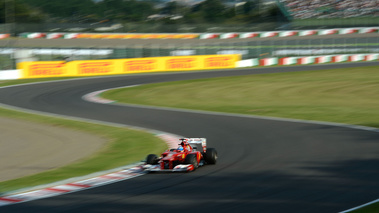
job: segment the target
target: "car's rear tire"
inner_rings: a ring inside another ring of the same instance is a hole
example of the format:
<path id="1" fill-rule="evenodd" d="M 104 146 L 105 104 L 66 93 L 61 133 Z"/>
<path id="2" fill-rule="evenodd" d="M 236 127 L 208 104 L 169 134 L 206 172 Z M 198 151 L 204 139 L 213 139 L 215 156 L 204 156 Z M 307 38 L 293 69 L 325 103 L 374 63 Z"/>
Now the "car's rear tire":
<path id="1" fill-rule="evenodd" d="M 218 156 L 217 153 L 216 149 L 212 148 L 207 148 L 206 151 L 206 153 L 204 153 L 204 158 L 206 163 L 209 164 L 216 164 Z"/>
<path id="2" fill-rule="evenodd" d="M 194 169 L 194 170 L 198 168 L 198 163 L 196 154 L 188 154 L 185 159 L 184 162 L 184 164 L 189 164 L 193 165 Z"/>
<path id="3" fill-rule="evenodd" d="M 154 165 L 158 163 L 158 156 L 154 154 L 149 154 L 146 159 L 146 163 L 149 164 Z"/>

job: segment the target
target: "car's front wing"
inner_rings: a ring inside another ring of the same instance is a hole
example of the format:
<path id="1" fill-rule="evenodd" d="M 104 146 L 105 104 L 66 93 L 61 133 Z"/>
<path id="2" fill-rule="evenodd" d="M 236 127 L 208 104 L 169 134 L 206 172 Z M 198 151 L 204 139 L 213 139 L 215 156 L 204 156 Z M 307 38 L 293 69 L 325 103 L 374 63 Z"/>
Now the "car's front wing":
<path id="1" fill-rule="evenodd" d="M 187 172 L 192 171 L 194 170 L 194 166 L 190 164 L 183 164 L 175 166 L 173 169 L 161 169 L 160 165 L 156 165 L 146 164 L 147 165 L 143 165 L 142 168 L 144 171 L 151 172 Z"/>

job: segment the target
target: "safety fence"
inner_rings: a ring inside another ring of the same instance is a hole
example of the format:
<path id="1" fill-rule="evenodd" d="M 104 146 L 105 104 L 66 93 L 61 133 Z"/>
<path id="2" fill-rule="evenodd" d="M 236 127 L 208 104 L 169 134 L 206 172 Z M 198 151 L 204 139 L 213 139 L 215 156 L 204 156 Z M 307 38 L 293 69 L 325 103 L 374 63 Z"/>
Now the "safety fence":
<path id="1" fill-rule="evenodd" d="M 242 38 L 240 39 L 249 38 L 258 38 L 281 37 L 301 36 L 322 35 L 327 35 L 340 34 L 340 35 L 357 33 L 361 34 L 372 33 L 379 33 L 379 27 L 368 27 L 366 28 L 348 28 L 334 29 L 302 30 L 280 31 L 253 32 L 235 33 L 175 33 L 172 34 L 168 33 L 158 33 L 154 34 L 150 33 L 85 33 L 44 33 L 40 32 L 22 33 L 18 36 L 25 38 L 36 38 L 57 39 L 61 38 L 66 39 L 78 39 L 82 38 L 89 39 L 223 39 Z"/>
<path id="2" fill-rule="evenodd" d="M 16 68 L 16 63 L 23 61 L 60 61 L 69 59 L 70 60 L 95 60 L 104 59 L 115 58 L 114 49 L 104 48 L 6 48 L 8 47 L 2 48 L 0 46 L 0 70 L 12 69 Z M 119 59 L 126 55 L 120 55 Z"/>
<path id="3" fill-rule="evenodd" d="M 121 45 L 116 48 L 82 48 L 78 47 L 66 48 L 0 48 L 0 70 L 15 69 L 15 64 L 21 61 L 60 61 L 65 60 L 69 61 L 82 60 L 119 59 L 136 58 L 155 57 L 174 56 L 219 55 L 240 54 L 242 59 L 282 57 L 293 57 L 348 54 L 372 54 L 379 53 L 379 35 L 378 37 L 362 38 L 351 37 L 347 38 L 327 38 L 307 39 L 303 40 L 299 39 L 285 40 L 259 40 L 255 41 L 225 42 L 209 43 L 205 42 L 187 43 L 179 43 L 175 44 L 171 43 L 159 44 L 130 44 L 123 46 Z"/>
<path id="4" fill-rule="evenodd" d="M 28 38 L 63 39 L 97 38 L 108 39 L 142 39 L 149 40 L 140 44 L 130 42 L 117 47 L 93 48 L 74 47 L 60 48 L 40 48 L 36 47 L 32 48 L 12 47 L 13 42 L 10 42 L 8 46 L 0 48 L 0 70 L 9 69 L 15 69 L 18 62 L 24 60 L 19 58 L 17 53 L 22 52 L 22 55 L 29 55 L 26 60 L 45 61 L 75 60 L 88 60 L 111 59 L 152 57 L 175 56 L 240 54 L 242 59 L 282 57 L 291 57 L 346 54 L 372 54 L 379 53 L 379 27 L 371 27 L 367 28 L 350 28 L 318 30 L 283 31 L 238 33 L 213 33 L 191 34 L 102 34 L 56 33 L 26 33 L 21 35 Z M 157 39 L 198 39 L 198 42 L 155 42 Z M 356 36 L 344 36 L 336 38 L 323 35 L 352 35 L 366 34 L 366 37 Z M 1 38 L 9 38 L 9 34 L 2 34 Z M 219 42 L 208 42 L 208 39 L 219 40 Z M 225 42 L 225 39 L 230 39 L 234 38 L 236 39 Z M 244 38 L 258 38 L 249 40 Z"/>

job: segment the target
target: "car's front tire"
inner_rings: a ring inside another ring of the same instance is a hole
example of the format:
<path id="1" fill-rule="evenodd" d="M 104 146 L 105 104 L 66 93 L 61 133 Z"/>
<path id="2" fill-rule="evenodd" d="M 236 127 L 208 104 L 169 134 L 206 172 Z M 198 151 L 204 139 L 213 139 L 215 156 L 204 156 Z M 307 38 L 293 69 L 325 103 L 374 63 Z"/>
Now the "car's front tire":
<path id="1" fill-rule="evenodd" d="M 184 164 L 189 164 L 193 165 L 195 171 L 198 167 L 198 163 L 196 154 L 188 154 L 185 159 L 184 162 Z"/>
<path id="2" fill-rule="evenodd" d="M 153 165 L 158 164 L 158 156 L 154 154 L 149 154 L 146 159 L 146 163 L 149 164 Z"/>
<path id="3" fill-rule="evenodd" d="M 217 153 L 216 149 L 212 148 L 207 148 L 206 153 L 204 153 L 204 158 L 206 163 L 209 164 L 216 164 L 218 156 Z"/>

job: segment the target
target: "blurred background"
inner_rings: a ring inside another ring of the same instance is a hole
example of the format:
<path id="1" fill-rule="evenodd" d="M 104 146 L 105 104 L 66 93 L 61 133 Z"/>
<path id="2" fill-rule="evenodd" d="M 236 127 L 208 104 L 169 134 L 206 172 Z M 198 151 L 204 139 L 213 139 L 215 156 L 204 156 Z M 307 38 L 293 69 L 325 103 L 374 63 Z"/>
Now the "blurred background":
<path id="1" fill-rule="evenodd" d="M 301 31 L 313 29 L 358 28 L 379 27 L 379 0 L 215 0 L 48 0 L 0 0 L 0 34 L 11 34 L 10 38 L 0 39 L 0 70 L 15 68 L 16 58 L 22 57 L 31 60 L 61 60 L 68 57 L 72 60 L 147 57 L 183 55 L 222 54 L 241 54 L 243 59 L 262 57 L 274 57 L 308 55 L 366 53 L 379 53 L 379 35 L 377 30 L 373 33 L 356 33 L 336 34 L 328 36 L 284 37 L 271 37 L 259 36 L 252 38 L 211 39 L 115 39 L 119 41 L 92 40 L 91 42 L 80 41 L 60 41 L 65 39 L 57 40 L 53 42 L 41 41 L 46 39 L 27 39 L 28 35 L 35 32 L 46 33 L 200 33 L 233 33 L 279 31 Z"/>

